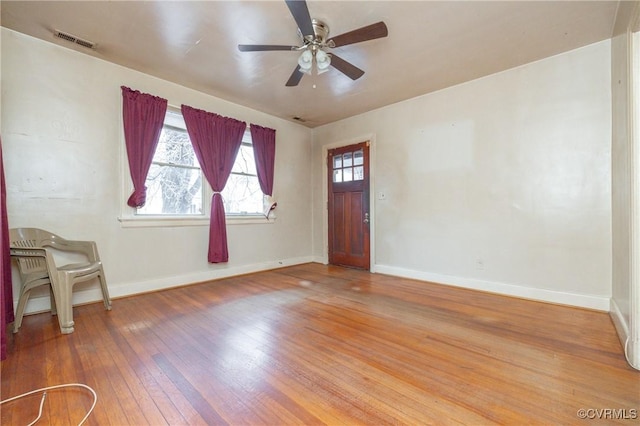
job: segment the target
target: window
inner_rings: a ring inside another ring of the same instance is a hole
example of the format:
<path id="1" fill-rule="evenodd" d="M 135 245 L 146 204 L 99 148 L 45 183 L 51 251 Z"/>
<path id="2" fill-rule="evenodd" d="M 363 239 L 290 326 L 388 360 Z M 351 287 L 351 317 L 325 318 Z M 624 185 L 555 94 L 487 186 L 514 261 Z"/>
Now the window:
<path id="1" fill-rule="evenodd" d="M 333 157 L 333 182 L 337 183 L 344 182 L 359 181 L 364 179 L 364 174 L 363 149 L 359 149 L 354 152 L 348 152 L 343 154 L 339 154 Z"/>
<path id="2" fill-rule="evenodd" d="M 235 216 L 240 215 L 255 215 L 262 214 L 263 210 L 263 202 L 264 196 L 261 190 L 258 180 L 250 131 L 248 129 L 243 136 L 243 140 L 230 175 L 225 187 L 222 193 L 226 214 Z"/>
<path id="3" fill-rule="evenodd" d="M 147 200 L 145 206 L 136 210 L 136 216 L 180 216 L 195 217 L 208 215 L 211 195 L 211 190 L 205 180 L 188 135 L 183 118 L 179 110 L 168 109 L 162 132 L 146 181 L 147 191 Z M 263 212 L 263 196 L 258 182 L 250 131 L 246 130 L 230 176 L 222 193 L 226 215 L 235 217 L 259 215 Z"/>
<path id="4" fill-rule="evenodd" d="M 169 215 L 173 216 L 194 215 L 203 215 L 203 178 L 200 166 L 188 136 L 182 115 L 178 111 L 168 110 L 165 119 L 162 131 L 146 181 L 147 193 L 147 200 L 145 206 L 136 210 L 136 215 Z"/>

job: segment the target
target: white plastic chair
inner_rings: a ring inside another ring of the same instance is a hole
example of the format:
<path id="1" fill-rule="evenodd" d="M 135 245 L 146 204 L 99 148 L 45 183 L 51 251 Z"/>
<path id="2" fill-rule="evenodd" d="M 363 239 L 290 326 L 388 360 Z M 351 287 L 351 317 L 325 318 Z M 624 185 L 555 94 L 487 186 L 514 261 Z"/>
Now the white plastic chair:
<path id="1" fill-rule="evenodd" d="M 17 332 L 21 326 L 25 308 L 31 292 L 34 288 L 44 285 L 50 285 L 51 299 L 51 311 L 53 315 L 57 315 L 61 333 L 68 334 L 74 331 L 72 296 L 73 287 L 76 283 L 98 278 L 101 288 L 105 309 L 111 310 L 111 302 L 102 265 L 95 242 L 91 241 L 77 241 L 67 240 L 47 231 L 36 228 L 17 228 L 10 230 L 10 249 L 11 257 L 16 260 L 21 281 L 19 299 L 16 311 L 13 333 Z M 86 257 L 86 262 L 57 266 L 53 254 L 54 250 L 65 252 L 79 253 Z"/>

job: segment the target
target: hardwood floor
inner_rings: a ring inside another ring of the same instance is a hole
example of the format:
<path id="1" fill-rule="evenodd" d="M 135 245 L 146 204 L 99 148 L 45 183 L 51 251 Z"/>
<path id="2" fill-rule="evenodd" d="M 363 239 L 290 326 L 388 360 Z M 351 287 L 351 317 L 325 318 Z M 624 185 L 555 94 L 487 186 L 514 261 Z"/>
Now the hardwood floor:
<path id="1" fill-rule="evenodd" d="M 116 300 L 110 313 L 99 303 L 74 308 L 76 333 L 61 336 L 55 317 L 47 313 L 26 317 L 19 334 L 9 336 L 9 357 L 2 362 L 1 399 L 46 386 L 77 382 L 91 386 L 98 393 L 98 402 L 86 425 L 302 424 L 584 424 L 577 411 L 584 408 L 589 418 L 606 423 L 635 424 L 640 416 L 640 373 L 628 366 L 608 314 L 518 299 L 330 266 L 308 264 Z M 82 388 L 48 392 L 41 424 L 64 425 L 77 424 L 91 404 L 92 396 Z M 37 416 L 40 395 L 2 405 L 2 425 L 27 424 Z"/>

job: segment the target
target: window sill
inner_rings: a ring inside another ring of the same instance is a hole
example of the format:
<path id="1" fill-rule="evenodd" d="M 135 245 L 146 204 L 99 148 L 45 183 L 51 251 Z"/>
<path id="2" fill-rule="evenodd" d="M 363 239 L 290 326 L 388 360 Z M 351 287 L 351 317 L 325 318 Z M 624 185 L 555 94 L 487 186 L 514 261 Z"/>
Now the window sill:
<path id="1" fill-rule="evenodd" d="M 127 217 L 117 217 L 123 228 L 152 227 L 173 227 L 196 226 L 208 226 L 210 222 L 209 217 L 175 217 L 167 216 L 163 217 L 157 216 L 131 216 Z M 228 215 L 226 218 L 226 225 L 233 225 L 258 224 L 273 224 L 277 218 L 271 214 L 269 220 L 262 215 Z"/>
<path id="2" fill-rule="evenodd" d="M 276 216 L 272 213 L 269 218 L 259 214 L 260 215 L 226 215 L 226 223 L 229 225 L 252 224 L 273 224 L 276 220 Z"/>

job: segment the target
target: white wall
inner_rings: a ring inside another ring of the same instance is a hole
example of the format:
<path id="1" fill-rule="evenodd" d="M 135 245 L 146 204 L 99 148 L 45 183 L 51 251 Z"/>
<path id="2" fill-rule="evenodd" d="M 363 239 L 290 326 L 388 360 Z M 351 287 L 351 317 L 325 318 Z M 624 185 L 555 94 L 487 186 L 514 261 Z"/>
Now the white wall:
<path id="1" fill-rule="evenodd" d="M 5 169 L 8 188 L 8 214 L 11 227 L 31 226 L 48 229 L 68 238 L 97 240 L 112 297 L 311 260 L 311 198 L 309 194 L 312 132 L 307 128 L 205 94 L 2 28 L 2 128 Z M 123 228 L 118 220 L 131 190 L 130 179 L 123 185 L 122 172 L 126 167 L 121 112 L 121 85 L 166 98 L 171 106 L 185 104 L 277 130 L 277 140 L 274 191 L 278 201 L 277 220 L 272 224 L 228 225 L 229 264 L 213 265 L 207 263 L 208 226 L 153 228 Z M 74 294 L 76 301 L 97 300 L 99 296 L 96 285 Z M 27 307 L 30 311 L 47 308 L 48 300 L 37 301 Z"/>
<path id="2" fill-rule="evenodd" d="M 373 211 L 375 248 L 374 271 L 581 306 L 608 310 L 611 293 L 611 139 L 610 41 L 606 41 L 321 127 L 314 130 L 314 256 L 326 260 L 326 214 L 322 214 L 324 203 L 323 147 L 374 135 Z M 385 192 L 386 200 L 378 200 L 377 193 Z"/>

